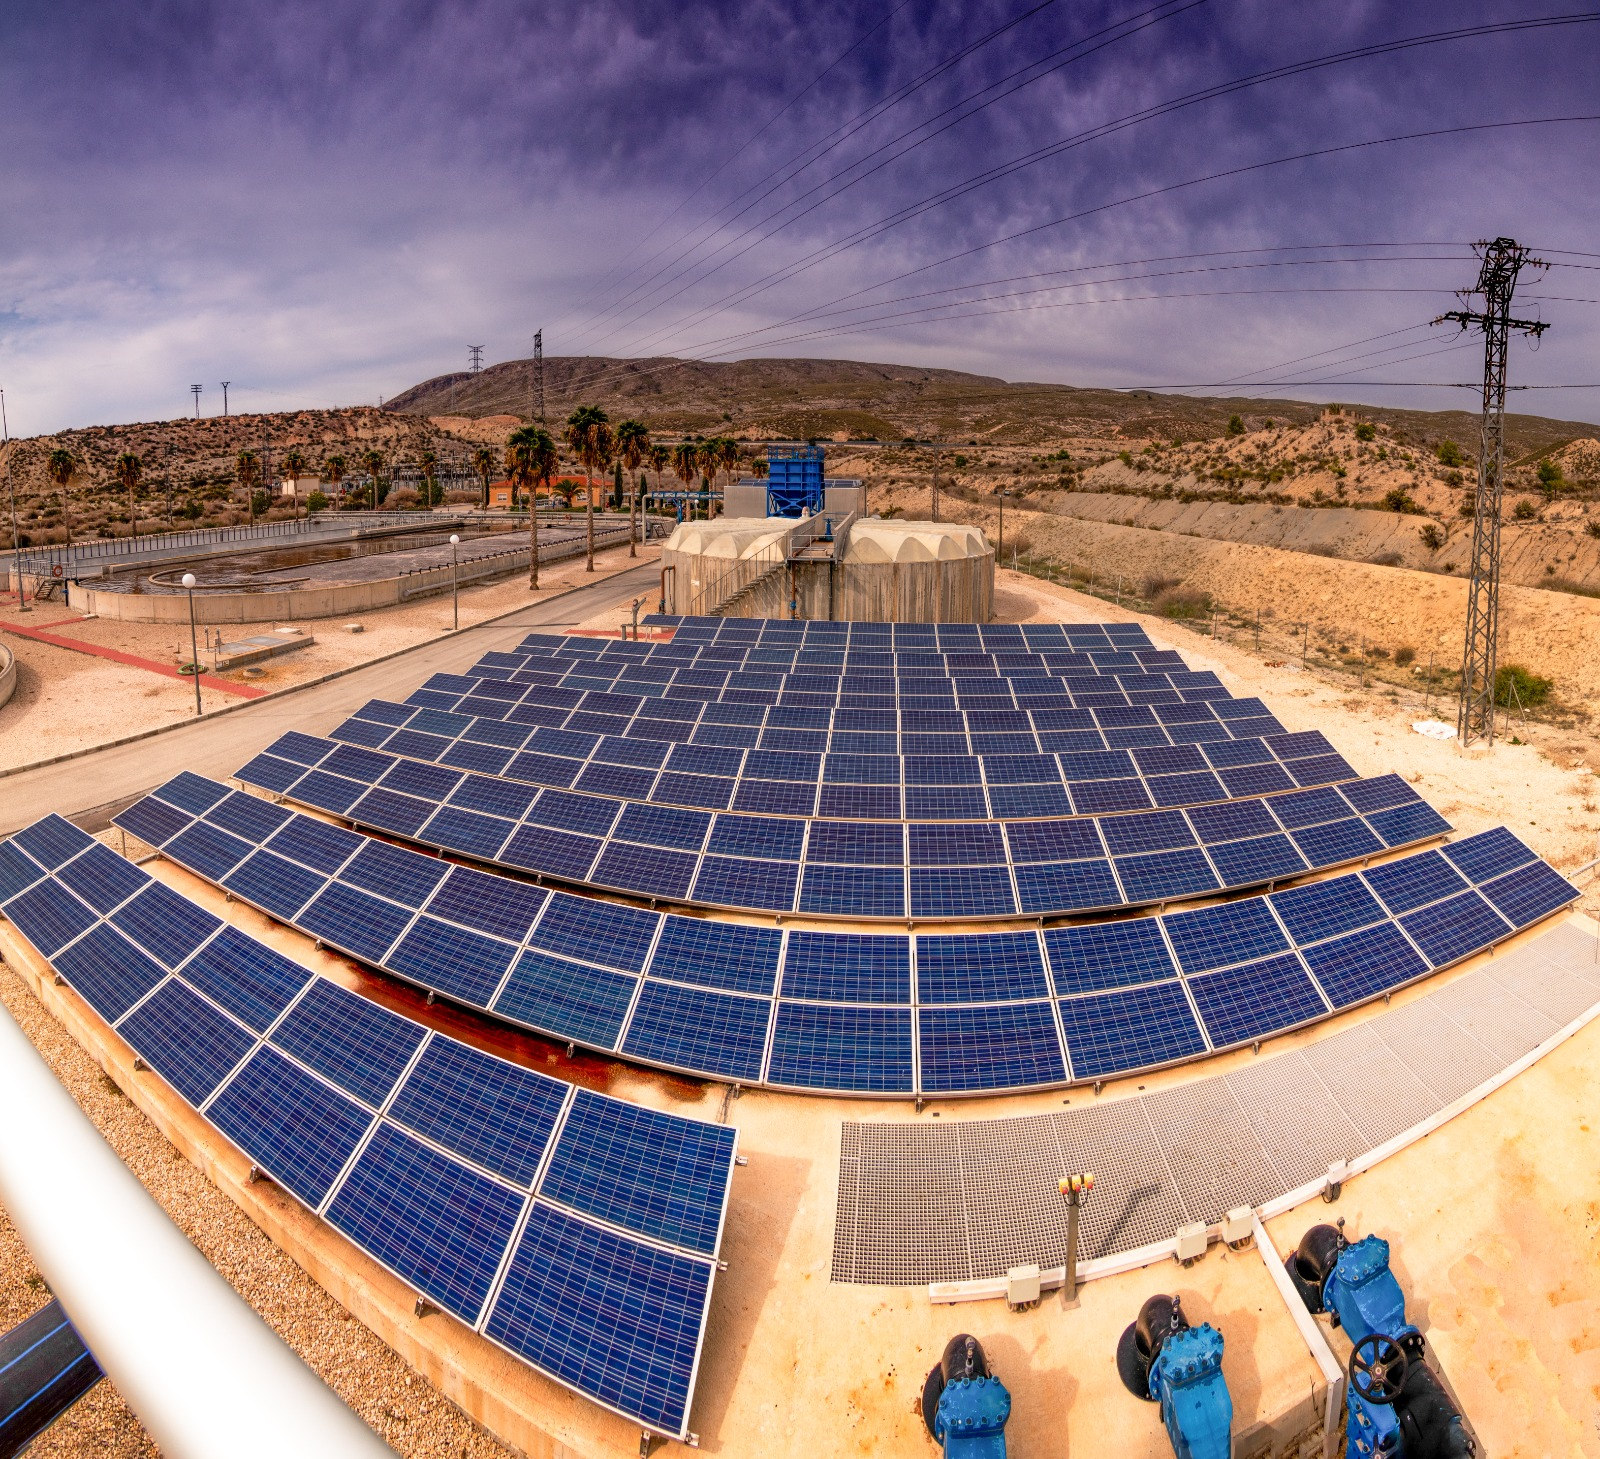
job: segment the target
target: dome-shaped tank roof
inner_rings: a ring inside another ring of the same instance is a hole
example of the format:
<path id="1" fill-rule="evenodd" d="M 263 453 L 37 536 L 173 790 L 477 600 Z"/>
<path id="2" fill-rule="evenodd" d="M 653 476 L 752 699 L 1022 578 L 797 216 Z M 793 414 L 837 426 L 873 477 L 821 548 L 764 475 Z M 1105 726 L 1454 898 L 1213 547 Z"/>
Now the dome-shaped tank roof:
<path id="1" fill-rule="evenodd" d="M 866 518 L 852 525 L 844 556 L 846 563 L 897 563 L 955 560 L 982 557 L 990 550 L 982 532 L 975 527 L 954 523 Z"/>
<path id="2" fill-rule="evenodd" d="M 679 524 L 665 544 L 665 550 L 689 555 L 735 559 L 750 557 L 781 538 L 796 523 L 786 519 L 764 518 L 717 518 L 710 521 L 692 521 Z"/>

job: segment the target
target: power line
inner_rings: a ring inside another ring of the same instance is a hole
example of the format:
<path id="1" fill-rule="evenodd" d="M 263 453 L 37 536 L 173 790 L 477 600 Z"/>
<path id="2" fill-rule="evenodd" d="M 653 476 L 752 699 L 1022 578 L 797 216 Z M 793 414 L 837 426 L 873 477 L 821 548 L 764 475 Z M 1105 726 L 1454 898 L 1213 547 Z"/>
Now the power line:
<path id="1" fill-rule="evenodd" d="M 977 189 L 1074 148 L 1188 107 L 1308 72 L 1446 42 L 1600 20 L 1600 10 L 1580 14 L 1505 22 L 1412 36 L 1320 56 L 1255 73 L 1176 97 L 1090 128 L 997 165 L 885 216 L 797 259 L 646 336 L 640 347 L 646 347 L 664 333 L 686 328 L 812 268 L 823 261 Z M 828 199 L 823 199 L 786 221 L 766 237 L 783 230 Z M 833 198 L 879 169 L 875 167 L 829 195 Z M 1006 242 L 1034 231 L 1038 227 L 995 241 Z"/>

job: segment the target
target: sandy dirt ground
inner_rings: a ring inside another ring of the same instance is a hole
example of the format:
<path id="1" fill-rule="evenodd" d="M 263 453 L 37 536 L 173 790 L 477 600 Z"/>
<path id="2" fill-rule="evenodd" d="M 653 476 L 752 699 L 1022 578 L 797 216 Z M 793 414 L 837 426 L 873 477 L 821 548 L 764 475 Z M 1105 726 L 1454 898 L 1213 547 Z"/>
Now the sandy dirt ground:
<path id="1" fill-rule="evenodd" d="M 194 708 L 193 683 L 4 632 L 12 623 L 171 665 L 189 660 L 188 629 L 169 625 L 82 619 L 61 605 L 41 603 L 19 616 L 14 597 L 0 602 L 0 637 L 18 658 L 18 686 L 10 702 L 0 707 L 0 770 L 109 742 L 191 717 Z M 309 647 L 260 664 L 258 675 L 238 670 L 217 677 L 266 693 L 309 681 L 449 634 L 452 626 L 452 599 L 446 594 L 346 619 L 311 620 L 298 624 L 317 640 Z M 460 622 L 464 628 L 544 600 L 565 590 L 656 558 L 660 544 L 651 541 L 631 560 L 624 545 L 596 554 L 596 573 L 587 575 L 581 558 L 551 565 L 542 570 L 540 592 L 531 594 L 522 575 L 460 591 Z M 242 701 L 224 690 L 202 687 L 202 702 L 207 711 Z M 230 638 L 269 632 L 275 625 L 263 624 L 222 631 Z M 349 623 L 361 623 L 362 632 L 350 632 Z"/>

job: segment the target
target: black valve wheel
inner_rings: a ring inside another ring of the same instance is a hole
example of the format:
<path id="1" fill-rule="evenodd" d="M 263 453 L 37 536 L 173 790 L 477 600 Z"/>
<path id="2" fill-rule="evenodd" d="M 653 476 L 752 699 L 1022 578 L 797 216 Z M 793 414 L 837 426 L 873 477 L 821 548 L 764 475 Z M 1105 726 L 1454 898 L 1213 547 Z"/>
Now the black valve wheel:
<path id="1" fill-rule="evenodd" d="M 1355 1392 L 1365 1401 L 1385 1405 L 1393 1405 L 1402 1393 L 1408 1365 L 1406 1355 L 1398 1343 L 1383 1334 L 1371 1333 L 1355 1345 L 1348 1364 L 1348 1379 Z"/>

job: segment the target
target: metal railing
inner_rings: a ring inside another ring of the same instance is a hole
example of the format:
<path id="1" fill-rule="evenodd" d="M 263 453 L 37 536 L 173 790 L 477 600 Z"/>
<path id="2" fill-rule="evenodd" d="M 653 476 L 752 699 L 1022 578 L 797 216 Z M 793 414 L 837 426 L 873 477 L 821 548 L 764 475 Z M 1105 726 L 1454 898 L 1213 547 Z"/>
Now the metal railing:
<path id="1" fill-rule="evenodd" d="M 532 553 L 525 539 L 521 545 L 498 552 L 478 556 L 457 564 L 446 563 L 410 569 L 397 575 L 400 584 L 399 597 L 403 600 L 448 587 L 451 583 L 466 584 L 511 571 L 529 562 Z M 541 539 L 540 550 L 541 565 L 566 560 L 586 552 L 586 534 L 576 533 L 572 537 L 547 545 Z M 595 535 L 596 550 L 628 543 L 630 528 L 625 524 L 601 531 L 598 526 Z"/>

